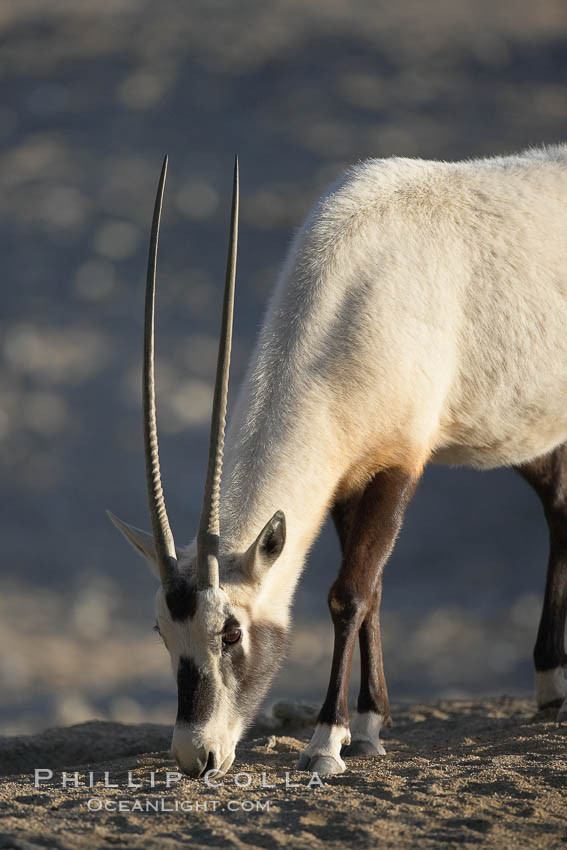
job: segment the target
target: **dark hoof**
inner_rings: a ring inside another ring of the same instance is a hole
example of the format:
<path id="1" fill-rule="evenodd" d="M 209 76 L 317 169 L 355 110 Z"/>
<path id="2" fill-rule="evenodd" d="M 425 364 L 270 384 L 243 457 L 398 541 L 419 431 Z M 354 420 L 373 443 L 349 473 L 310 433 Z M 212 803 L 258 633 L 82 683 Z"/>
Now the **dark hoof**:
<path id="1" fill-rule="evenodd" d="M 336 760 L 329 756 L 319 756 L 315 755 L 311 757 L 304 753 L 297 762 L 296 770 L 306 770 L 312 773 L 316 773 L 320 775 L 327 775 L 343 773 L 346 768 Z"/>
<path id="2" fill-rule="evenodd" d="M 561 701 L 558 701 L 551 703 L 539 708 L 536 712 L 530 719 L 530 723 L 542 723 L 559 722 L 562 711 L 564 711 Z"/>
<path id="3" fill-rule="evenodd" d="M 379 749 L 377 748 L 369 741 L 362 740 L 360 741 L 354 741 L 349 745 L 340 750 L 343 757 L 363 758 L 373 758 L 373 757 L 385 755 L 385 751 L 381 743 Z"/>

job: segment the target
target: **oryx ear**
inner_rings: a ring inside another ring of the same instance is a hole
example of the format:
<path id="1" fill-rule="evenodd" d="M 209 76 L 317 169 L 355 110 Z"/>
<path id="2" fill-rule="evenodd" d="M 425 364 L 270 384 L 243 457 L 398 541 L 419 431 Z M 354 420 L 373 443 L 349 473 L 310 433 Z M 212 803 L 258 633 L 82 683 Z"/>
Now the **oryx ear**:
<path id="1" fill-rule="evenodd" d="M 124 536 L 127 540 L 148 562 L 156 578 L 160 579 L 160 575 L 157 562 L 154 540 L 153 535 L 135 527 L 127 524 L 121 520 L 111 512 L 107 510 L 106 512 L 110 520 Z"/>
<path id="2" fill-rule="evenodd" d="M 260 581 L 265 573 L 274 563 L 282 552 L 286 537 L 286 523 L 284 513 L 280 510 L 275 513 L 249 548 L 244 558 L 244 570 L 252 581 Z"/>

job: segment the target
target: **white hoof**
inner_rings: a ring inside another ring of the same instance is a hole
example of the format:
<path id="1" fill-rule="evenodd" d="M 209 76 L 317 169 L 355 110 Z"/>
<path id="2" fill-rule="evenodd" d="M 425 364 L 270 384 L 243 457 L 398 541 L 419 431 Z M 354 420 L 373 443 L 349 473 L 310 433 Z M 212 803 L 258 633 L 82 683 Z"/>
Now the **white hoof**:
<path id="1" fill-rule="evenodd" d="M 350 725 L 351 737 L 351 744 L 343 749 L 343 755 L 350 757 L 366 758 L 375 756 L 384 755 L 385 751 L 379 736 L 383 723 L 383 716 L 375 712 L 356 713 Z"/>
<path id="2" fill-rule="evenodd" d="M 317 724 L 316 728 L 310 742 L 302 754 L 297 764 L 297 770 L 307 770 L 324 775 L 335 773 L 343 773 L 347 768 L 341 757 L 341 746 L 350 743 L 350 733 L 347 727 Z"/>
<path id="3" fill-rule="evenodd" d="M 560 713 L 564 710 L 567 697 L 567 670 L 563 667 L 558 667 L 542 672 L 536 672 L 536 697 L 538 709 L 542 709 L 554 705 L 561 705 Z"/>

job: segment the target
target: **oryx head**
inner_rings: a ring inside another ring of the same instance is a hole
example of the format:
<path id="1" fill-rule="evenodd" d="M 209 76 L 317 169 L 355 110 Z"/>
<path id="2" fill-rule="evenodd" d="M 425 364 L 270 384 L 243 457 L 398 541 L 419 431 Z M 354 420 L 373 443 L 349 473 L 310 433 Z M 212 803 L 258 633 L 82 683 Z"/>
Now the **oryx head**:
<path id="1" fill-rule="evenodd" d="M 176 550 L 166 511 L 160 476 L 155 401 L 154 364 L 154 329 L 155 287 L 158 235 L 168 158 L 164 159 L 152 222 L 146 291 L 143 372 L 143 415 L 147 486 L 153 535 L 127 525 L 111 514 L 112 521 L 151 563 L 161 583 L 156 596 L 156 616 L 158 629 L 169 652 L 178 688 L 178 710 L 171 750 L 184 772 L 197 776 L 213 768 L 225 773 L 232 763 L 237 742 L 252 717 L 269 684 L 284 650 L 285 630 L 281 623 L 260 615 L 254 603 L 267 572 L 281 552 L 285 542 L 285 519 L 281 510 L 275 513 L 256 539 L 239 552 L 219 554 L 219 505 L 232 331 L 238 224 L 238 164 L 235 160 L 230 235 L 219 350 L 214 394 L 208 466 L 199 531 L 193 545 L 183 553 Z"/>

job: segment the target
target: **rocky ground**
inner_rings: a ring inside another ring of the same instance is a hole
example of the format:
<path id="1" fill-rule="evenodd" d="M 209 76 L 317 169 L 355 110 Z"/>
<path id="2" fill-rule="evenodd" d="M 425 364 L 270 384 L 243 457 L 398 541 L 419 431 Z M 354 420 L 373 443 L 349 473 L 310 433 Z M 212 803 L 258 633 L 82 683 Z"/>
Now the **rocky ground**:
<path id="1" fill-rule="evenodd" d="M 452 847 L 520 848 L 563 847 L 567 839 L 567 762 L 565 751 L 567 726 L 556 724 L 550 715 L 533 715 L 533 703 L 504 697 L 495 700 L 450 702 L 396 708 L 394 727 L 384 732 L 387 756 L 373 761 L 351 760 L 345 774 L 317 780 L 293 770 L 296 760 L 310 733 L 305 720 L 292 712 L 287 724 L 256 726 L 239 748 L 236 763 L 220 787 L 209 787 L 201 780 L 168 778 L 175 766 L 168 753 L 169 728 L 155 725 L 128 726 L 114 723 L 88 723 L 23 738 L 3 738 L 0 745 L 3 779 L 0 795 L 0 847 L 27 850 L 34 848 L 136 848 L 229 847 L 244 848 L 292 846 L 299 848 L 345 847 L 423 848 Z M 52 769 L 53 777 L 34 786 L 34 768 Z M 72 781 L 77 770 L 79 787 L 62 788 L 63 769 Z M 89 771 L 93 771 L 93 787 L 89 787 Z"/>

